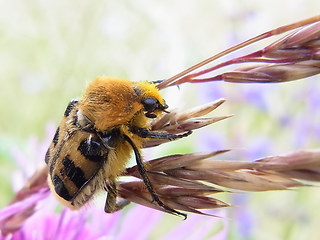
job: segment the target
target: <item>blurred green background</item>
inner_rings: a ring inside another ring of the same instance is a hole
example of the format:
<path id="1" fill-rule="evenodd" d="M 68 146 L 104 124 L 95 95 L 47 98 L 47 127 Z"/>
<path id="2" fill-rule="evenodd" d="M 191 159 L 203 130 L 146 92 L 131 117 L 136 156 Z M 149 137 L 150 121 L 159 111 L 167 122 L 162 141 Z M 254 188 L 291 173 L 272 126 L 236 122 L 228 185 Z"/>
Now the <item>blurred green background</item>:
<path id="1" fill-rule="evenodd" d="M 13 196 L 12 184 L 17 189 L 21 184 L 17 172 L 22 165 L 31 170 L 40 165 L 34 158 L 39 158 L 36 145 L 43 152 L 50 137 L 48 128 L 57 126 L 70 99 L 79 97 L 88 82 L 98 75 L 106 75 L 137 80 L 152 80 L 165 79 L 202 60 L 230 46 L 278 26 L 318 14 L 319 4 L 317 0 L 280 1 L 234 1 L 193 0 L 189 1 L 151 1 L 141 0 L 133 1 L 71 0 L 67 1 L 37 0 L 23 1 L 0 1 L 0 159 L 1 169 L 0 207 L 5 206 Z M 165 153 L 231 148 L 236 150 L 224 157 L 228 159 L 251 160 L 265 156 L 283 153 L 303 148 L 318 148 L 320 136 L 320 100 L 318 96 L 320 91 L 319 76 L 286 84 L 270 85 L 214 83 L 194 85 L 184 85 L 178 88 L 164 90 L 163 94 L 169 106 L 185 109 L 223 97 L 229 101 L 219 109 L 218 114 L 235 114 L 236 116 L 208 129 L 197 131 L 183 147 L 177 143 L 165 146 Z M 320 192 L 318 188 L 305 188 L 294 191 L 244 194 L 240 197 L 225 200 L 238 205 L 228 211 L 230 228 L 228 239 L 318 239 L 320 218 L 319 204 Z M 152 152 L 152 156 L 163 155 L 164 147 Z M 264 42 L 253 47 L 265 46 Z M 248 225 L 242 225 L 249 217 Z M 246 52 L 254 49 L 249 47 Z"/>

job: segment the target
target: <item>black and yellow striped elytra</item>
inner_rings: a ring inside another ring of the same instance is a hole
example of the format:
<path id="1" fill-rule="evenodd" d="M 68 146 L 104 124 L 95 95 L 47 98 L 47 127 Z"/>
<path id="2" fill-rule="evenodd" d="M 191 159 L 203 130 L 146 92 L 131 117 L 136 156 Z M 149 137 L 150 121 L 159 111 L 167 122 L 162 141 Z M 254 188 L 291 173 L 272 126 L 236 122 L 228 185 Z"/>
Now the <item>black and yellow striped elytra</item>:
<path id="1" fill-rule="evenodd" d="M 96 79 L 88 86 L 80 100 L 73 100 L 68 104 L 61 122 L 55 133 L 51 144 L 45 156 L 45 161 L 49 168 L 48 182 L 51 190 L 63 204 L 72 209 L 78 209 L 87 203 L 97 191 L 106 189 L 108 193 L 105 208 L 105 212 L 114 212 L 125 206 L 128 202 L 124 201 L 117 204 L 116 180 L 123 172 L 133 149 L 139 171 L 146 186 L 155 202 L 166 211 L 173 214 L 187 216 L 165 205 L 157 195 L 148 177 L 141 158 L 140 149 L 145 138 L 163 138 L 172 140 L 189 135 L 191 132 L 175 135 L 164 132 L 151 132 L 148 119 L 155 118 L 168 107 L 152 82 L 140 82 L 134 83 L 127 80 L 101 77 Z"/>
<path id="2" fill-rule="evenodd" d="M 103 146 L 108 143 L 107 139 L 103 141 L 94 131 L 90 132 L 80 127 L 76 112 L 80 110 L 77 109 L 78 102 L 71 101 L 65 112 L 63 121 L 62 121 L 55 134 L 51 145 L 46 154 L 46 162 L 49 166 L 49 174 L 51 177 L 51 182 L 54 188 L 54 192 L 63 199 L 70 203 L 74 207 L 82 206 L 93 195 L 96 190 L 96 184 L 92 184 L 97 177 L 104 163 L 108 158 L 109 149 Z M 117 138 L 116 134 L 109 139 Z M 88 190 L 84 191 L 86 187 Z"/>

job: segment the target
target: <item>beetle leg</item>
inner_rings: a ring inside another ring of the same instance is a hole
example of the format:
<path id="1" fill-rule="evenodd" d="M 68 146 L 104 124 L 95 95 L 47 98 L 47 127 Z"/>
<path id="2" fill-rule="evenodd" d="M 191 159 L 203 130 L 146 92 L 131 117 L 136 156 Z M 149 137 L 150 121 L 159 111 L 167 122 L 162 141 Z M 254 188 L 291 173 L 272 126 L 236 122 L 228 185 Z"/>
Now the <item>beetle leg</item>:
<path id="1" fill-rule="evenodd" d="M 126 206 L 131 202 L 127 200 L 122 200 L 117 202 L 117 190 L 116 183 L 113 181 L 111 181 L 107 187 L 108 194 L 107 195 L 105 206 L 105 209 L 104 209 L 106 213 L 112 213 L 120 210 Z"/>
<path id="2" fill-rule="evenodd" d="M 185 220 L 187 218 L 187 214 L 183 213 L 169 207 L 162 202 L 159 198 L 157 194 L 153 188 L 152 184 L 147 175 L 146 170 L 144 167 L 142 159 L 140 153 L 138 149 L 130 138 L 126 135 L 124 135 L 125 140 L 131 145 L 134 151 L 136 159 L 138 170 L 141 176 L 143 181 L 149 192 L 152 197 L 153 201 L 157 203 L 160 207 L 164 209 L 165 211 L 174 215 L 180 215 L 184 217 Z"/>
<path id="3" fill-rule="evenodd" d="M 143 138 L 148 138 L 165 139 L 174 140 L 176 139 L 185 137 L 191 134 L 192 132 L 193 131 L 189 131 L 185 133 L 181 134 L 171 134 L 167 132 L 163 132 L 151 131 L 145 128 L 140 128 L 135 126 L 131 126 L 129 129 L 131 132 Z"/>

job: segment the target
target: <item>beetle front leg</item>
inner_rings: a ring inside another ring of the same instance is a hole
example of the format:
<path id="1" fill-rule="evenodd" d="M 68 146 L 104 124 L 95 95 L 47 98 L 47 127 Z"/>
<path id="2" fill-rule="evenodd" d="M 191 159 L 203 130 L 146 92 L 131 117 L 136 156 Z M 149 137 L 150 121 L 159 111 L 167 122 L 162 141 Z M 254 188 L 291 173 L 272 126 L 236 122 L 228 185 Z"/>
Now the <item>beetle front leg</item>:
<path id="1" fill-rule="evenodd" d="M 141 128 L 136 126 L 132 126 L 128 129 L 132 132 L 140 137 L 145 138 L 164 139 L 173 140 L 181 138 L 188 136 L 193 132 L 191 131 L 189 131 L 185 133 L 181 134 L 171 134 L 167 132 L 162 132 L 152 131 L 145 128 Z"/>

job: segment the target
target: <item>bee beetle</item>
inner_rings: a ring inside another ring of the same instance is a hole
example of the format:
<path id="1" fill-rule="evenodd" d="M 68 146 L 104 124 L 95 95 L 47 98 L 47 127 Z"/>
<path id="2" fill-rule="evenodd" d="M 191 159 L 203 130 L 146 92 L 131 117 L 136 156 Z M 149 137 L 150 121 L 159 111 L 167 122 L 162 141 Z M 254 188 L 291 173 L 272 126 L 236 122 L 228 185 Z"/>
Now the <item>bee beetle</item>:
<path id="1" fill-rule="evenodd" d="M 72 209 L 78 209 L 87 203 L 96 192 L 106 188 L 108 192 L 105 207 L 105 212 L 110 213 L 119 210 L 129 203 L 125 200 L 117 202 L 117 193 L 116 180 L 124 171 L 132 151 L 134 152 L 139 172 L 154 202 L 171 214 L 186 216 L 186 215 L 167 206 L 161 201 L 154 190 L 145 170 L 140 152 L 144 138 L 172 139 L 183 138 L 192 132 L 176 135 L 163 132 L 150 131 L 150 119 L 158 117 L 162 112 L 166 112 L 167 106 L 153 82 L 132 82 L 128 80 L 103 77 L 98 77 L 88 85 L 81 100 L 71 100 L 66 109 L 62 120 L 56 131 L 51 144 L 45 156 L 45 161 L 49 168 L 48 182 L 51 190 L 63 204 Z"/>

